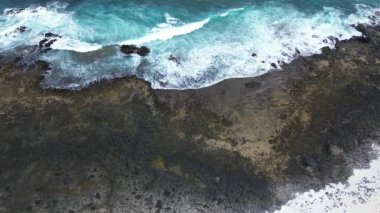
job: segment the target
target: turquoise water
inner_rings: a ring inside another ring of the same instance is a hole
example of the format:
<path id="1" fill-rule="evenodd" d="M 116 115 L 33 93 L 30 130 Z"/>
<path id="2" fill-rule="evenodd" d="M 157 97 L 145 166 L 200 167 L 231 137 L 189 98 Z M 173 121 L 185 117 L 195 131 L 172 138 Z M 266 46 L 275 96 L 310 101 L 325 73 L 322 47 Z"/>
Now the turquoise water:
<path id="1" fill-rule="evenodd" d="M 40 56 L 51 63 L 52 68 L 46 75 L 41 86 L 60 88 L 80 88 L 98 79 L 135 75 L 150 81 L 155 88 L 172 88 L 179 89 L 205 87 L 227 78 L 254 76 L 268 72 L 276 66 L 289 62 L 300 55 L 306 56 L 318 53 L 323 46 L 333 47 L 335 41 L 331 36 L 341 39 L 346 39 L 361 34 L 350 25 L 358 23 L 379 24 L 379 1 L 365 0 L 322 0 L 314 1 L 292 0 L 273 1 L 195 0 L 128 0 L 68 0 L 55 2 L 38 0 L 8 1 L 2 0 L 0 4 L 0 9 L 4 11 L 4 15 L 0 16 L 0 51 L 11 51 L 18 46 L 38 44 L 45 33 L 52 32 L 63 36 L 52 45 L 53 50 Z M 152 51 L 148 57 L 128 56 L 121 54 L 118 47 L 123 44 L 147 45 Z M 10 8 L 27 8 L 18 14 L 5 15 Z M 15 28 L 26 25 L 27 31 L 23 33 L 16 33 Z M 168 60 L 173 57 L 177 60 Z"/>

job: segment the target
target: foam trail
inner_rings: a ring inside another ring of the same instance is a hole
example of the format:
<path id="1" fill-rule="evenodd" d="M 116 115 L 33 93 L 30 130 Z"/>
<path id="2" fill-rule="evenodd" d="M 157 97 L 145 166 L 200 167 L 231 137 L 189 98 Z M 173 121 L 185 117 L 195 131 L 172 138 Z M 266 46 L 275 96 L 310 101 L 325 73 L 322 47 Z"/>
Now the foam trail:
<path id="1" fill-rule="evenodd" d="M 239 8 L 228 10 L 227 12 L 220 14 L 220 17 L 226 17 L 227 16 L 232 12 L 242 11 L 246 9 L 243 7 L 244 8 Z"/>
<path id="2" fill-rule="evenodd" d="M 200 29 L 205 25 L 210 22 L 211 18 L 216 16 L 210 17 L 202 21 L 187 24 L 183 24 L 180 20 L 176 18 L 171 16 L 167 13 L 165 15 L 166 23 L 159 24 L 157 28 L 153 28 L 151 33 L 141 38 L 128 40 L 122 42 L 121 44 L 131 44 L 140 45 L 145 43 L 149 43 L 158 40 L 162 40 L 162 41 L 171 39 L 176 36 L 184 35 Z M 219 15 L 219 17 L 224 17 L 228 16 L 232 12 L 242 11 L 246 8 L 238 8 L 232 9 L 226 12 Z"/>
<path id="3" fill-rule="evenodd" d="M 160 40 L 162 41 L 172 39 L 173 37 L 188 34 L 192 32 L 200 29 L 209 22 L 211 18 L 208 18 L 202 21 L 183 25 L 178 27 L 174 27 L 164 28 L 155 32 L 149 34 L 143 37 L 136 39 L 127 40 L 122 42 L 121 44 L 131 44 L 140 45 L 145 43 L 149 43 L 155 41 Z"/>

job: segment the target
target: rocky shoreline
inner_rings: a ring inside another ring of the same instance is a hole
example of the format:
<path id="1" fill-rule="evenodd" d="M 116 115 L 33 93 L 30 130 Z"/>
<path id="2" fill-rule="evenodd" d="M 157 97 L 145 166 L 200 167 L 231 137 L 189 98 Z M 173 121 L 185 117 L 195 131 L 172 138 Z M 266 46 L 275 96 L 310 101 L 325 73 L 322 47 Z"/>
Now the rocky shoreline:
<path id="1" fill-rule="evenodd" d="M 372 158 L 368 153 L 373 143 L 378 143 L 380 122 L 380 27 L 359 26 L 366 38 L 355 38 L 337 43 L 335 50 L 324 49 L 323 54 L 299 58 L 283 66 L 283 71 L 275 71 L 258 77 L 226 80 L 210 87 L 197 90 L 152 90 L 148 82 L 132 77 L 112 80 L 94 84 L 80 91 L 56 90 L 43 90 L 40 86 L 40 77 L 47 65 L 39 61 L 27 70 L 17 56 L 1 56 L 0 80 L 0 212 L 217 212 L 259 212 L 265 210 L 272 211 L 291 198 L 292 193 L 322 188 L 327 183 L 345 181 L 351 174 L 353 168 L 365 167 Z"/>

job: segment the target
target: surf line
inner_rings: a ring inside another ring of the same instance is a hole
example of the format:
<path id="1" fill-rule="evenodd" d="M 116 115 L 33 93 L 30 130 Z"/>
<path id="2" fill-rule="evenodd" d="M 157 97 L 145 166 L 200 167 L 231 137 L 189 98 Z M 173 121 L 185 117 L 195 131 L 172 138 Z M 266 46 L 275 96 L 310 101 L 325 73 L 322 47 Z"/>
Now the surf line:
<path id="1" fill-rule="evenodd" d="M 177 36 L 185 35 L 193 32 L 202 28 L 212 20 L 212 19 L 220 17 L 225 17 L 229 15 L 231 12 L 241 11 L 246 9 L 244 8 L 236 8 L 238 9 L 234 9 L 228 10 L 229 11 L 217 15 L 211 16 L 201 21 L 182 25 L 183 26 L 164 28 L 152 33 L 148 33 L 148 34 L 142 37 L 135 39 L 131 39 L 121 42 L 121 45 L 129 45 L 127 44 L 140 45 L 146 43 L 148 43 L 159 40 L 163 41 L 171 39 Z"/>

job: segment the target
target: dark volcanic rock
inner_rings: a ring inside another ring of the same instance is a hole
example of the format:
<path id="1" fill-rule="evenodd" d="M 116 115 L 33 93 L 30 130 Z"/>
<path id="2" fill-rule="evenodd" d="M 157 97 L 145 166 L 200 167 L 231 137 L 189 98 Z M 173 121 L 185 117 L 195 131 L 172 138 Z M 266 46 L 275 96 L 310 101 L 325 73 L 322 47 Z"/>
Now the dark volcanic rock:
<path id="1" fill-rule="evenodd" d="M 324 47 L 321 49 L 323 54 L 326 54 L 330 52 L 331 51 L 330 47 L 326 47 L 328 46 Z"/>
<path id="2" fill-rule="evenodd" d="M 36 212 L 148 212 L 163 210 L 182 212 L 262 212 L 285 202 L 296 192 L 301 192 L 311 189 L 318 190 L 328 183 L 347 180 L 354 166 L 365 166 L 372 156 L 368 154 L 372 144 L 379 142 L 380 118 L 380 75 L 379 66 L 380 30 L 366 27 L 364 35 L 370 37 L 370 42 L 360 42 L 353 40 L 337 43 L 339 48 L 329 51 L 327 58 L 317 55 L 299 58 L 283 66 L 283 71 L 270 73 L 254 78 L 229 79 L 212 86 L 196 90 L 154 90 L 144 81 L 133 77 L 100 83 L 80 91 L 41 90 L 39 77 L 48 66 L 47 62 L 37 61 L 33 69 L 24 72 L 23 61 L 28 55 L 18 56 L 19 60 L 7 60 L 8 54 L 0 58 L 0 179 L 0 208 L 8 212 L 23 212 L 27 210 Z M 71 82 L 71 78 L 61 80 Z"/>
<path id="3" fill-rule="evenodd" d="M 128 55 L 132 54 L 137 53 L 137 52 L 139 49 L 137 46 L 133 45 L 122 45 L 120 49 L 123 53 Z"/>
<path id="4" fill-rule="evenodd" d="M 101 199 L 101 197 L 99 193 L 96 193 L 95 197 L 98 199 Z"/>
<path id="5" fill-rule="evenodd" d="M 300 55 L 302 53 L 296 48 L 295 50 L 297 55 Z"/>
<path id="6" fill-rule="evenodd" d="M 134 45 L 122 45 L 120 49 L 122 53 L 129 55 L 133 54 L 137 54 L 141 56 L 146 56 L 150 53 L 150 49 L 148 47 L 144 46 L 140 47 L 140 48 Z"/>
<path id="7" fill-rule="evenodd" d="M 355 36 L 350 39 L 355 40 L 361 42 L 366 43 L 370 42 L 370 39 L 368 37 L 364 36 Z"/>
<path id="8" fill-rule="evenodd" d="M 28 29 L 26 26 L 21 26 L 17 28 L 11 33 L 8 33 L 3 36 L 9 37 L 7 36 L 10 36 L 15 37 L 20 35 L 21 34 L 25 33 Z"/>
<path id="9" fill-rule="evenodd" d="M 179 65 L 181 64 L 179 58 L 177 56 L 171 55 L 168 57 L 168 60 L 175 62 L 178 66 Z"/>
<path id="10" fill-rule="evenodd" d="M 150 49 L 148 47 L 144 46 L 143 46 L 139 48 L 136 53 L 141 56 L 146 56 L 150 53 Z"/>
<path id="11" fill-rule="evenodd" d="M 334 43 L 340 42 L 339 41 L 339 39 L 333 36 L 329 36 L 328 39 Z"/>
<path id="12" fill-rule="evenodd" d="M 44 35 L 45 37 L 40 41 L 38 47 L 39 45 L 40 53 L 44 53 L 50 50 L 51 50 L 51 46 L 60 38 L 63 38 L 60 35 L 49 32 Z"/>
<path id="13" fill-rule="evenodd" d="M 44 47 L 45 43 L 49 41 L 49 39 L 46 38 L 42 39 L 39 43 L 39 47 L 40 49 Z"/>
<path id="14" fill-rule="evenodd" d="M 360 32 L 364 33 L 365 35 L 367 28 L 364 24 L 360 24 L 352 26 L 356 28 L 355 29 L 359 31 Z"/>
<path id="15" fill-rule="evenodd" d="M 20 26 L 22 27 L 18 27 L 16 30 L 16 32 L 21 33 L 22 33 L 26 32 L 27 28 L 26 26 Z"/>
<path id="16" fill-rule="evenodd" d="M 50 48 L 52 44 L 53 45 L 57 40 L 58 39 L 50 39 L 52 40 L 48 40 L 44 45 L 45 47 Z"/>
<path id="17" fill-rule="evenodd" d="M 48 38 L 54 37 L 58 38 L 62 38 L 62 36 L 60 36 L 60 35 L 49 32 L 47 33 L 45 33 L 45 37 Z"/>
<path id="18" fill-rule="evenodd" d="M 48 70 L 49 68 L 49 63 L 43 60 L 37 60 L 35 63 L 35 64 L 37 67 L 37 69 L 44 70 Z"/>

